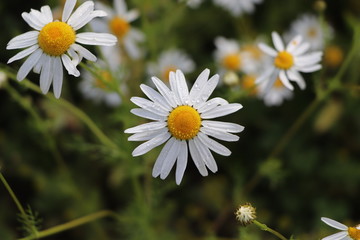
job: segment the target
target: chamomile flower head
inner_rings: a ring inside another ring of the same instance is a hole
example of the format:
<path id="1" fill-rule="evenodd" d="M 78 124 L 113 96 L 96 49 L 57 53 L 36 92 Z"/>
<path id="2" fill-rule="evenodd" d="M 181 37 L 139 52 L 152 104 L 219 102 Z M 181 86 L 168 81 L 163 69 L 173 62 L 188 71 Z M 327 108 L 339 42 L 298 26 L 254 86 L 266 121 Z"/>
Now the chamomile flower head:
<path id="1" fill-rule="evenodd" d="M 243 54 L 240 48 L 240 44 L 234 39 L 228 39 L 220 36 L 216 37 L 214 42 L 216 47 L 214 54 L 215 61 L 216 61 L 219 67 L 219 73 L 222 77 L 227 71 L 240 72 L 240 71 L 247 72 L 252 65 L 249 61 L 249 54 Z"/>
<path id="2" fill-rule="evenodd" d="M 295 81 L 301 89 L 305 89 L 306 86 L 305 81 L 299 72 L 313 72 L 321 69 L 321 65 L 319 63 L 322 57 L 322 52 L 320 51 L 306 53 L 310 46 L 310 44 L 306 42 L 302 42 L 303 36 L 299 35 L 293 38 L 285 48 L 283 41 L 277 32 L 272 32 L 272 38 L 275 48 L 275 49 L 265 44 L 261 43 L 259 45 L 260 49 L 270 56 L 272 58 L 272 62 L 258 78 L 255 82 L 260 83 L 266 81 L 267 83 L 265 90 L 266 93 L 273 85 L 278 77 L 287 89 L 293 90 L 294 89 L 290 81 Z"/>
<path id="3" fill-rule="evenodd" d="M 166 80 L 164 81 L 169 82 L 169 73 L 172 71 L 176 71 L 177 69 L 181 70 L 184 74 L 190 73 L 194 70 L 195 66 L 195 62 L 191 59 L 189 55 L 182 51 L 177 49 L 171 49 L 161 53 L 157 62 L 158 63 L 150 63 L 148 66 L 148 71 L 149 75 L 154 76 L 154 75 L 159 76 L 161 76 L 161 79 Z"/>
<path id="4" fill-rule="evenodd" d="M 328 225 L 339 230 L 341 230 L 340 232 L 333 234 L 324 238 L 321 239 L 323 240 L 360 240 L 360 224 L 356 226 L 352 227 L 349 227 L 332 219 L 324 217 L 322 217 L 321 220 Z"/>
<path id="5" fill-rule="evenodd" d="M 97 17 L 102 17 L 106 16 L 106 12 L 99 10 L 94 10 L 94 3 L 91 1 L 86 1 L 81 5 L 72 13 L 77 0 L 67 0 L 64 7 L 61 21 L 54 20 L 51 10 L 49 6 L 43 6 L 40 11 L 32 9 L 29 13 L 25 12 L 21 14 L 23 18 L 34 30 L 25 33 L 11 39 L 7 45 L 7 49 L 14 49 L 27 48 L 9 59 L 8 63 L 29 56 L 20 68 L 17 74 L 17 79 L 20 81 L 24 79 L 32 69 L 36 72 L 40 74 L 40 87 L 43 93 L 47 93 L 52 82 L 55 97 L 60 98 L 63 79 L 63 65 L 69 74 L 77 77 L 81 75 L 76 67 L 83 58 L 92 61 L 96 61 L 97 57 L 79 44 L 113 46 L 117 41 L 115 36 L 105 33 L 95 33 L 89 32 L 77 33 L 75 32 Z"/>
<path id="6" fill-rule="evenodd" d="M 116 90 L 119 86 L 118 79 L 122 78 L 114 75 L 116 72 L 109 69 L 104 62 L 98 62 L 98 68 L 92 74 L 87 70 L 83 72 L 83 78 L 79 85 L 79 89 L 85 98 L 93 101 L 98 104 L 103 102 L 110 107 L 118 107 L 121 103 L 121 99 L 119 95 Z M 125 87 L 121 87 L 123 92 Z"/>
<path id="7" fill-rule="evenodd" d="M 278 106 L 282 104 L 284 100 L 291 99 L 293 96 L 293 92 L 284 86 L 279 78 L 277 78 L 275 82 L 271 88 L 266 92 L 265 93 L 266 87 L 266 83 L 264 83 L 260 84 L 258 88 L 259 90 L 258 96 L 263 100 L 266 106 Z"/>
<path id="8" fill-rule="evenodd" d="M 238 17 L 244 14 L 245 13 L 250 13 L 254 12 L 255 8 L 255 4 L 258 4 L 262 2 L 262 0 L 213 0 L 214 4 L 215 4 L 221 7 L 230 12 L 233 16 Z"/>
<path id="9" fill-rule="evenodd" d="M 211 119 L 227 115 L 235 112 L 242 108 L 242 105 L 237 103 L 229 103 L 224 99 L 217 97 L 209 100 L 210 96 L 217 85 L 219 80 L 219 75 L 216 74 L 209 79 L 210 70 L 205 69 L 198 77 L 190 91 L 189 90 L 184 76 L 181 70 L 174 72 L 170 72 L 170 89 L 159 79 L 153 76 L 152 80 L 158 91 L 143 84 L 139 87 L 150 100 L 139 97 L 132 97 L 131 101 L 141 108 L 131 109 L 132 114 L 155 121 L 127 129 L 125 133 L 135 134 L 129 137 L 129 141 L 147 141 L 140 145 L 133 151 L 132 155 L 135 156 L 143 155 L 154 148 L 166 142 L 157 159 L 153 168 L 152 175 L 165 180 L 176 161 L 176 183 L 180 184 L 184 174 L 187 164 L 189 152 L 202 177 L 208 175 L 207 167 L 214 173 L 218 170 L 216 162 L 210 150 L 227 157 L 231 154 L 230 150 L 213 139 L 214 138 L 225 141 L 236 141 L 240 138 L 232 133 L 239 133 L 244 129 L 241 125 L 219 121 L 211 120 Z"/>
<path id="10" fill-rule="evenodd" d="M 290 33 L 286 34 L 286 39 L 290 40 L 295 36 L 300 35 L 302 36 L 304 41 L 308 42 L 310 45 L 310 49 L 313 50 L 322 50 L 324 46 L 325 41 L 325 37 L 330 37 L 331 30 L 328 26 L 326 30 L 329 34 L 325 34 L 321 23 L 319 19 L 319 18 L 314 15 L 309 14 L 305 14 L 296 19 L 291 25 Z"/>
<path id="11" fill-rule="evenodd" d="M 114 9 L 99 2 L 97 2 L 97 7 L 107 12 L 108 16 L 102 19 L 97 20 L 92 22 L 92 26 L 94 30 L 108 32 L 114 34 L 118 39 L 119 47 L 123 47 L 128 55 L 133 59 L 138 59 L 142 57 L 142 51 L 138 45 L 145 40 L 145 36 L 142 32 L 131 25 L 132 22 L 136 20 L 139 16 L 139 11 L 135 9 L 128 10 L 125 0 L 113 0 Z M 108 52 L 110 54 L 119 54 L 121 48 L 119 48 L 118 51 Z"/>
<path id="12" fill-rule="evenodd" d="M 246 226 L 252 223 L 256 218 L 256 210 L 250 203 L 246 203 L 246 204 L 239 206 L 235 213 L 236 219 L 244 226 Z"/>

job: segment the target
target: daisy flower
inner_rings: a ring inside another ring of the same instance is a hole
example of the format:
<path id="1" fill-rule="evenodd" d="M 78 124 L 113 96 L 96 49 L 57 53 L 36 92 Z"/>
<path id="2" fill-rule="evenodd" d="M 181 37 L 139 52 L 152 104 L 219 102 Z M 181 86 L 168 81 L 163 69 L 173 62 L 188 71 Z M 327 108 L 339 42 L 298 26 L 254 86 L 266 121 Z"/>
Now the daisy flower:
<path id="1" fill-rule="evenodd" d="M 275 48 L 272 48 L 265 44 L 261 43 L 259 45 L 260 49 L 270 56 L 273 62 L 258 78 L 255 82 L 260 83 L 267 80 L 267 84 L 265 92 L 269 90 L 276 80 L 279 77 L 284 86 L 291 90 L 294 89 L 289 80 L 296 82 L 301 89 L 305 89 L 306 85 L 303 78 L 299 72 L 313 72 L 321 69 L 320 61 L 323 53 L 320 51 L 308 53 L 304 53 L 310 48 L 310 44 L 302 41 L 302 37 L 299 35 L 292 39 L 285 48 L 284 44 L 278 33 L 274 32 L 272 34 L 272 38 Z"/>
<path id="2" fill-rule="evenodd" d="M 246 204 L 239 206 L 235 213 L 236 219 L 244 226 L 246 226 L 252 223 L 256 218 L 256 208 L 253 207 L 250 203 L 246 203 Z"/>
<path id="3" fill-rule="evenodd" d="M 340 232 L 333 234 L 324 238 L 321 239 L 323 240 L 360 240 L 360 224 L 354 227 L 348 227 L 345 225 L 329 218 L 323 217 L 322 216 L 321 220 L 328 225 L 339 230 L 341 230 Z"/>
<path id="4" fill-rule="evenodd" d="M 230 12 L 233 16 L 238 17 L 242 15 L 244 13 L 250 13 L 254 12 L 255 6 L 255 4 L 261 3 L 263 1 L 261 0 L 213 0 L 214 4 L 215 4 L 221 7 Z"/>
<path id="5" fill-rule="evenodd" d="M 194 70 L 195 66 L 194 62 L 187 54 L 180 50 L 176 49 L 171 49 L 160 54 L 159 58 L 157 63 L 150 63 L 148 67 L 148 73 L 153 76 L 156 75 L 161 76 L 161 80 L 162 79 L 166 80 L 166 82 L 169 82 L 169 73 L 172 71 L 176 71 L 177 69 L 181 70 L 184 74 L 190 73 Z"/>
<path id="6" fill-rule="evenodd" d="M 104 102 L 107 106 L 111 107 L 115 107 L 121 105 L 121 99 L 119 95 L 116 90 L 120 84 L 116 81 L 122 77 L 115 77 L 114 75 L 115 71 L 111 71 L 102 60 L 98 65 L 98 69 L 96 69 L 96 74 L 90 72 L 86 70 L 83 74 L 83 78 L 79 85 L 79 89 L 82 93 L 85 98 L 92 100 L 97 103 Z M 124 90 L 124 87 L 121 88 Z"/>
<path id="7" fill-rule="evenodd" d="M 211 119 L 227 115 L 237 111 L 242 108 L 242 105 L 237 103 L 229 103 L 225 100 L 221 98 L 213 98 L 208 100 L 211 94 L 217 85 L 219 80 L 219 75 L 215 75 L 208 79 L 210 71 L 206 68 L 198 77 L 190 91 L 188 89 L 185 78 L 180 69 L 175 72 L 170 72 L 170 89 L 158 78 L 152 76 L 152 80 L 158 90 L 157 91 L 143 84 L 140 87 L 145 94 L 150 100 L 138 97 L 131 98 L 131 101 L 141 108 L 131 109 L 132 113 L 138 116 L 153 120 L 154 122 L 147 123 L 125 130 L 125 133 L 135 134 L 129 137 L 129 141 L 147 141 L 140 145 L 133 151 L 132 155 L 135 156 L 143 155 L 154 148 L 166 142 L 155 163 L 152 173 L 153 177 L 159 177 L 165 180 L 176 161 L 176 183 L 180 184 L 186 168 L 189 152 L 202 177 L 208 175 L 207 167 L 214 173 L 219 169 L 210 150 L 227 157 L 231 154 L 230 150 L 212 138 L 227 141 L 236 141 L 240 138 L 232 133 L 239 133 L 244 129 L 241 125 L 219 121 L 211 120 Z"/>
<path id="8" fill-rule="evenodd" d="M 283 102 L 283 101 L 287 99 L 291 99 L 293 96 L 293 92 L 285 87 L 279 78 L 277 78 L 275 82 L 272 87 L 271 89 L 266 92 L 265 93 L 266 87 L 266 83 L 260 84 L 258 90 L 259 88 L 259 92 L 258 95 L 264 102 L 266 106 L 280 106 Z"/>
<path id="9" fill-rule="evenodd" d="M 86 32 L 82 33 L 76 33 L 76 31 L 84 26 L 94 18 L 106 16 L 105 11 L 95 10 L 93 1 L 87 1 L 77 8 L 73 14 L 71 14 L 76 4 L 76 0 L 67 0 L 62 14 L 62 21 L 54 21 L 52 13 L 49 6 L 43 6 L 40 11 L 32 9 L 29 13 L 25 12 L 22 15 L 23 19 L 35 30 L 24 33 L 10 40 L 6 49 L 12 49 L 27 48 L 9 59 L 8 63 L 21 59 L 27 56 L 29 56 L 20 68 L 17 74 L 17 79 L 20 81 L 24 79 L 32 69 L 36 72 L 40 74 L 40 87 L 43 93 L 47 93 L 52 82 L 55 97 L 60 98 L 63 79 L 63 65 L 69 74 L 78 77 L 80 74 L 76 67 L 83 57 L 88 60 L 93 61 L 97 59 L 90 51 L 78 44 L 112 46 L 117 42 L 116 37 L 110 34 Z"/>
<path id="10" fill-rule="evenodd" d="M 250 71 L 253 65 L 250 61 L 249 55 L 241 53 L 240 44 L 235 40 L 231 39 L 227 39 L 223 37 L 219 36 L 220 37 L 216 37 L 214 42 L 216 47 L 214 54 L 215 60 L 219 66 L 219 73 L 222 77 L 226 72 L 231 71 L 237 72 L 242 71 L 246 72 Z"/>
<path id="11" fill-rule="evenodd" d="M 142 55 L 141 49 L 138 46 L 138 44 L 144 41 L 145 37 L 143 33 L 137 29 L 131 26 L 131 23 L 139 17 L 139 13 L 136 9 L 128 10 L 126 4 L 124 0 L 113 0 L 114 9 L 111 8 L 99 2 L 96 3 L 98 8 L 103 10 L 107 12 L 108 16 L 104 19 L 93 21 L 91 25 L 94 30 L 108 32 L 114 34 L 118 39 L 118 43 L 125 48 L 126 53 L 133 59 L 139 59 Z M 120 47 L 116 53 L 116 51 L 106 52 L 111 55 L 115 53 L 116 54 L 120 52 Z"/>
<path id="12" fill-rule="evenodd" d="M 325 40 L 325 36 L 320 20 L 319 22 L 319 18 L 314 15 L 306 14 L 304 14 L 293 22 L 291 26 L 290 32 L 288 33 L 286 38 L 289 39 L 297 35 L 301 35 L 303 37 L 304 41 L 308 42 L 310 45 L 310 49 L 313 50 L 318 50 L 323 49 Z"/>

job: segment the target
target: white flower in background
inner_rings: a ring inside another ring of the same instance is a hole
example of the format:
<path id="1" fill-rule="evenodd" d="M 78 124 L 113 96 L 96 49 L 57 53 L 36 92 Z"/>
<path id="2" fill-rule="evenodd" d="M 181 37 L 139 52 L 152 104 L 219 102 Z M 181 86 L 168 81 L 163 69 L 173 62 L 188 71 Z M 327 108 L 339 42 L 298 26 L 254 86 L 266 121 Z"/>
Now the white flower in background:
<path id="1" fill-rule="evenodd" d="M 20 68 L 17 74 L 17 79 L 20 81 L 24 79 L 32 69 L 37 73 L 40 73 L 40 87 L 43 93 L 47 93 L 52 82 L 55 97 L 60 98 L 63 79 L 63 65 L 69 74 L 78 77 L 80 74 L 76 67 L 83 57 L 88 60 L 93 61 L 97 60 L 96 56 L 79 44 L 113 46 L 117 41 L 115 36 L 105 33 L 94 33 L 90 32 L 76 33 L 76 31 L 91 21 L 94 17 L 102 17 L 106 16 L 106 12 L 99 10 L 94 10 L 94 3 L 91 1 L 87 1 L 77 8 L 71 16 L 77 0 L 67 0 L 62 15 L 62 21 L 54 21 L 50 6 L 43 6 L 40 11 L 32 9 L 29 13 L 22 13 L 23 19 L 35 30 L 24 33 L 10 40 L 6 49 L 12 49 L 27 48 L 9 59 L 8 63 L 21 59 L 27 56 L 29 56 Z"/>
<path id="2" fill-rule="evenodd" d="M 231 154 L 230 150 L 210 137 L 225 141 L 236 141 L 240 138 L 233 134 L 240 132 L 244 129 L 241 125 L 219 121 L 209 120 L 211 119 L 227 115 L 237 111 L 242 108 L 242 104 L 234 103 L 229 104 L 226 100 L 219 97 L 208 100 L 211 94 L 217 85 L 219 80 L 219 75 L 216 74 L 209 79 L 210 70 L 205 69 L 198 77 L 189 92 L 184 75 L 179 69 L 175 72 L 170 72 L 170 90 L 159 78 L 153 77 L 152 80 L 159 92 L 143 84 L 140 87 L 145 94 L 150 100 L 139 97 L 132 97 L 131 101 L 141 108 L 131 109 L 132 114 L 155 121 L 147 123 L 125 130 L 125 133 L 130 133 L 135 134 L 129 137 L 129 141 L 147 141 L 140 145 L 133 151 L 132 155 L 135 156 L 143 155 L 154 148 L 166 142 L 154 165 L 152 174 L 155 178 L 160 175 L 160 179 L 166 179 L 176 161 L 176 183 L 180 184 L 186 168 L 189 152 L 197 168 L 202 176 L 208 176 L 207 166 L 212 172 L 216 172 L 218 168 L 214 158 L 210 150 L 227 157 Z"/>
<path id="3" fill-rule="evenodd" d="M 310 49 L 313 50 L 319 50 L 323 49 L 325 40 L 325 35 L 320 21 L 319 18 L 314 15 L 306 14 L 304 14 L 293 22 L 291 25 L 291 29 L 290 29 L 289 33 L 287 33 L 285 38 L 289 40 L 294 37 L 298 35 L 302 36 L 304 41 L 309 43 L 310 45 Z M 330 28 L 328 26 L 327 30 L 330 32 Z"/>
<path id="4" fill-rule="evenodd" d="M 133 59 L 139 59 L 143 53 L 138 45 L 145 40 L 145 35 L 139 30 L 130 25 L 131 23 L 139 17 L 139 13 L 137 9 L 128 10 L 126 4 L 124 0 L 113 0 L 114 9 L 111 8 L 99 2 L 96 3 L 98 8 L 103 10 L 107 12 L 108 16 L 106 18 L 93 21 L 91 25 L 95 31 L 99 31 L 108 32 L 114 34 L 118 39 L 118 43 L 123 46 L 127 54 Z M 105 51 L 106 57 L 110 55 L 120 55 L 120 49 L 117 51 Z"/>
<path id="5" fill-rule="evenodd" d="M 293 86 L 291 85 L 290 80 L 296 82 L 301 89 L 305 89 L 306 85 L 303 78 L 299 72 L 313 72 L 321 69 L 320 61 L 323 53 L 321 51 L 306 53 L 310 46 L 309 43 L 302 42 L 302 37 L 299 35 L 292 39 L 285 48 L 284 44 L 278 33 L 274 32 L 272 34 L 272 38 L 275 49 L 268 46 L 268 45 L 261 43 L 259 45 L 260 49 L 273 58 L 273 63 L 259 76 L 256 82 L 259 83 L 267 81 L 267 85 L 264 92 L 267 92 L 272 86 L 278 77 L 279 77 L 284 86 L 293 91 Z"/>
<path id="6" fill-rule="evenodd" d="M 114 75 L 115 71 L 111 71 L 104 62 L 99 62 L 98 67 L 95 74 L 90 72 L 86 70 L 83 73 L 83 78 L 79 85 L 79 89 L 82 93 L 85 98 L 92 100 L 97 103 L 104 102 L 107 106 L 111 107 L 115 107 L 121 105 L 121 99 L 119 95 L 116 90 L 119 86 L 119 82 L 116 82 L 122 77 L 115 77 Z M 122 86 L 122 92 L 124 89 Z"/>
<path id="7" fill-rule="evenodd" d="M 256 210 L 250 203 L 246 203 L 246 204 L 239 206 L 235 213 L 236 219 L 244 226 L 246 226 L 252 223 L 256 218 Z"/>
<path id="8" fill-rule="evenodd" d="M 149 75 L 154 76 L 160 76 L 165 82 L 169 82 L 169 75 L 171 71 L 175 72 L 178 68 L 180 70 L 185 74 L 190 73 L 194 71 L 195 65 L 194 61 L 184 52 L 180 50 L 175 49 L 171 49 L 164 52 L 160 54 L 159 58 L 157 63 L 150 63 L 148 66 L 148 71 Z"/>
<path id="9" fill-rule="evenodd" d="M 252 71 L 254 66 L 248 54 L 244 54 L 241 52 L 240 45 L 236 40 L 231 39 L 227 39 L 223 37 L 216 37 L 214 42 L 216 47 L 214 54 L 215 60 L 219 67 L 219 75 L 223 76 L 229 71 L 238 72 L 242 71 L 247 72 Z"/>
<path id="10" fill-rule="evenodd" d="M 181 0 L 178 2 L 186 2 L 187 6 L 191 8 L 198 8 L 203 1 L 204 0 Z"/>
<path id="11" fill-rule="evenodd" d="M 358 225 L 354 227 L 348 227 L 345 225 L 329 218 L 323 217 L 322 216 L 321 220 L 328 225 L 339 230 L 341 230 L 342 231 L 331 235 L 324 238 L 321 239 L 323 240 L 360 240 L 360 225 Z"/>
<path id="12" fill-rule="evenodd" d="M 244 13 L 250 13 L 254 12 L 255 8 L 255 4 L 258 4 L 262 2 L 262 0 L 213 0 L 214 4 L 219 6 L 230 12 L 232 15 L 236 17 L 240 16 Z"/>
<path id="13" fill-rule="evenodd" d="M 284 100 L 291 99 L 293 96 L 293 92 L 284 86 L 279 78 L 277 78 L 275 82 L 271 88 L 266 92 L 265 93 L 266 87 L 266 83 L 264 83 L 260 84 L 258 88 L 259 90 L 258 96 L 263 100 L 266 106 L 278 106 L 282 104 Z"/>

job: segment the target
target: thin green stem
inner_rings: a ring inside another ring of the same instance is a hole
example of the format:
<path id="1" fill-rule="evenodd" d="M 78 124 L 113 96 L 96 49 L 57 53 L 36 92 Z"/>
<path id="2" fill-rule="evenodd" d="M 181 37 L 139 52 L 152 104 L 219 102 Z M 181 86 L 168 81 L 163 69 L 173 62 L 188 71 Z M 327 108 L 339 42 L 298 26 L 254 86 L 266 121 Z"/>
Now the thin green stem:
<path id="1" fill-rule="evenodd" d="M 58 225 L 54 227 L 41 231 L 38 232 L 36 236 L 29 236 L 18 240 L 31 240 L 43 238 L 49 236 L 68 230 L 79 226 L 99 219 L 102 218 L 111 216 L 115 218 L 119 217 L 113 212 L 107 210 L 103 210 L 77 219 L 71 221 L 63 224 Z"/>
<path id="2" fill-rule="evenodd" d="M 278 232 L 270 228 L 266 225 L 261 223 L 256 220 L 255 219 L 253 223 L 261 229 L 261 230 L 269 232 L 275 236 L 282 240 L 288 240 L 288 239 Z"/>
<path id="3" fill-rule="evenodd" d="M 1 172 L 0 173 L 0 179 L 3 184 L 9 193 L 11 197 L 16 205 L 20 213 L 24 216 L 26 216 L 26 213 L 23 207 L 18 199 L 10 186 Z"/>

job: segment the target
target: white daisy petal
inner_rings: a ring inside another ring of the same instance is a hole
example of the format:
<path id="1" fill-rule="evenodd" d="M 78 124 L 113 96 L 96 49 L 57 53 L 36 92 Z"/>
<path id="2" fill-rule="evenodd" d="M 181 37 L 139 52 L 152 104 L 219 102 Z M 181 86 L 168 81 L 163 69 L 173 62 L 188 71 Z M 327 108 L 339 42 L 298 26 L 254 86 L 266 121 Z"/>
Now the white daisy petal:
<path id="1" fill-rule="evenodd" d="M 152 175 L 153 177 L 157 177 L 161 174 L 161 170 L 165 161 L 166 160 L 171 148 L 175 144 L 177 140 L 174 138 L 170 138 L 161 151 L 155 163 L 152 171 Z"/>
<path id="2" fill-rule="evenodd" d="M 175 99 L 174 93 L 170 91 L 168 87 L 159 79 L 155 77 L 153 77 L 151 78 L 153 82 L 156 86 L 159 91 L 165 99 L 170 106 L 172 107 L 176 107 L 177 105 Z"/>
<path id="3" fill-rule="evenodd" d="M 214 140 L 210 138 L 205 134 L 199 131 L 198 136 L 202 143 L 210 149 L 219 154 L 224 156 L 228 156 L 231 155 L 231 151 L 227 148 L 221 144 Z"/>
<path id="4" fill-rule="evenodd" d="M 193 96 L 195 97 L 191 100 L 194 102 L 194 108 L 198 108 L 198 106 L 204 102 L 206 102 L 214 90 L 217 85 L 219 81 L 219 76 L 220 75 L 216 74 L 210 78 L 205 85 L 203 85 L 200 91 L 197 96 Z"/>
<path id="5" fill-rule="evenodd" d="M 273 43 L 275 47 L 276 50 L 279 51 L 284 51 L 284 46 L 283 42 L 281 38 L 277 32 L 272 32 L 272 37 Z"/>
<path id="6" fill-rule="evenodd" d="M 38 31 L 30 31 L 15 37 L 8 42 L 6 49 L 10 50 L 11 49 L 16 49 L 28 47 L 37 44 L 37 41 L 39 33 Z"/>
<path id="7" fill-rule="evenodd" d="M 209 77 L 210 71 L 209 69 L 204 69 L 197 78 L 193 86 L 190 91 L 189 96 L 193 103 L 194 105 L 196 97 L 198 96 L 203 86 L 207 82 Z"/>
<path id="8" fill-rule="evenodd" d="M 56 98 L 60 98 L 62 88 L 63 78 L 63 68 L 61 60 L 59 57 L 56 57 L 54 61 L 54 65 L 53 72 L 54 70 L 53 85 L 53 90 L 55 97 Z"/>
<path id="9" fill-rule="evenodd" d="M 124 0 L 114 0 L 114 7 L 117 14 L 121 16 L 126 14 L 127 10 L 127 6 Z"/>
<path id="10" fill-rule="evenodd" d="M 165 99 L 162 95 L 160 95 L 157 91 L 146 85 L 145 84 L 141 84 L 140 87 L 141 89 L 147 97 L 155 103 L 159 105 L 163 110 L 168 112 L 171 111 L 172 108 Z"/>
<path id="11" fill-rule="evenodd" d="M 41 49 L 37 49 L 27 58 L 20 68 L 17 74 L 17 80 L 22 81 L 28 74 L 38 61 L 43 53 Z"/>
<path id="12" fill-rule="evenodd" d="M 290 82 L 285 73 L 285 71 L 280 71 L 279 73 L 279 77 L 281 81 L 284 85 L 284 86 L 290 90 L 294 90 L 294 89 Z"/>
<path id="13" fill-rule="evenodd" d="M 243 131 L 244 129 L 244 127 L 238 124 L 225 122 L 210 120 L 203 120 L 202 123 L 203 126 L 208 128 L 215 129 L 227 132 L 234 133 L 238 133 Z"/>
<path id="14" fill-rule="evenodd" d="M 132 153 L 133 156 L 139 156 L 144 154 L 156 147 L 160 145 L 169 139 L 171 135 L 167 132 L 164 133 L 159 135 L 146 142 L 143 143 L 136 148 L 134 150 Z"/>
<path id="15" fill-rule="evenodd" d="M 306 88 L 306 84 L 304 80 L 300 74 L 295 70 L 294 69 L 290 69 L 286 72 L 290 80 L 297 82 L 297 83 L 302 90 L 304 90 Z"/>
<path id="16" fill-rule="evenodd" d="M 136 133 L 132 135 L 128 138 L 128 141 L 146 141 L 151 139 L 163 133 L 169 131 L 165 128 L 160 129 L 151 131 L 147 131 Z"/>
<path id="17" fill-rule="evenodd" d="M 90 51 L 78 44 L 72 44 L 71 47 L 72 48 L 77 52 L 83 57 L 88 60 L 91 61 L 95 62 L 97 59 L 95 55 L 90 52 Z"/>
<path id="18" fill-rule="evenodd" d="M 237 103 L 231 103 L 231 104 L 220 106 L 217 107 L 201 114 L 201 118 L 206 119 L 215 118 L 227 115 L 235 112 L 241 109 L 242 107 L 242 105 Z"/>
<path id="19" fill-rule="evenodd" d="M 64 66 L 68 73 L 68 74 L 72 75 L 76 77 L 80 76 L 80 73 L 76 67 L 76 63 L 75 65 L 71 60 L 68 55 L 64 54 L 60 56 L 62 57 L 61 58 Z"/>
<path id="20" fill-rule="evenodd" d="M 169 151 L 167 156 L 162 166 L 160 176 L 161 179 L 165 179 L 167 177 L 175 163 L 175 162 L 179 155 L 180 151 L 181 141 L 177 140 L 176 139 L 174 143 L 172 146 Z"/>
<path id="21" fill-rule="evenodd" d="M 179 185 L 181 183 L 184 173 L 186 169 L 188 157 L 188 149 L 186 141 L 181 141 L 180 144 L 180 150 L 177 161 L 176 172 L 176 183 Z"/>
<path id="22" fill-rule="evenodd" d="M 348 229 L 349 228 L 345 225 L 339 222 L 332 219 L 326 217 L 322 217 L 321 220 L 328 225 L 339 230 L 343 230 L 344 231 Z"/>
<path id="23" fill-rule="evenodd" d="M 42 91 L 42 93 L 46 94 L 49 90 L 52 80 L 52 73 L 53 57 L 46 55 L 46 59 L 42 67 L 41 73 L 40 76 L 40 88 Z"/>
<path id="24" fill-rule="evenodd" d="M 189 148 L 190 154 L 194 162 L 194 163 L 202 176 L 207 176 L 208 174 L 208 170 L 207 172 L 206 166 L 204 161 L 202 161 L 202 157 L 198 149 L 195 144 L 194 139 L 190 139 L 192 140 L 189 140 Z"/>
<path id="25" fill-rule="evenodd" d="M 176 105 L 182 105 L 182 100 L 180 96 L 179 92 L 177 88 L 177 82 L 178 80 L 176 76 L 175 72 L 171 71 L 169 73 L 169 80 L 171 92 L 174 93 L 174 99 L 176 103 Z"/>
<path id="26" fill-rule="evenodd" d="M 114 35 L 105 33 L 99 33 L 85 32 L 83 33 L 78 33 L 76 36 L 76 42 L 89 45 L 111 46 L 115 45 L 116 41 L 117 43 L 117 39 Z"/>
<path id="27" fill-rule="evenodd" d="M 263 82 L 268 79 L 269 79 L 269 78 L 273 73 L 275 69 L 272 65 L 271 67 L 270 67 L 254 81 L 256 82 L 254 83 L 258 84 Z"/>
<path id="28" fill-rule="evenodd" d="M 74 22 L 71 26 L 72 26 L 75 31 L 83 27 L 84 26 L 92 20 L 97 17 L 103 17 L 107 16 L 107 13 L 105 11 L 99 10 L 95 10 L 97 11 L 92 11 L 90 12 L 86 15 L 81 17 L 81 21 Z"/>
<path id="29" fill-rule="evenodd" d="M 137 133 L 145 131 L 151 131 L 161 129 L 167 126 L 167 123 L 165 122 L 151 122 L 149 123 L 145 123 L 125 130 L 124 133 Z"/>
<path id="30" fill-rule="evenodd" d="M 28 13 L 25 12 L 21 14 L 22 17 L 29 26 L 37 30 L 41 30 L 44 25 L 45 24 L 43 24 L 38 20 Z"/>
<path id="31" fill-rule="evenodd" d="M 94 9 L 94 2 L 92 1 L 87 1 L 85 2 L 79 6 L 69 18 L 66 23 L 73 27 L 80 21 L 83 19 L 83 16 L 86 16 L 90 14 Z"/>
<path id="32" fill-rule="evenodd" d="M 198 137 L 194 138 L 194 142 L 197 149 L 198 150 L 201 157 L 201 160 L 205 162 L 206 166 L 214 173 L 217 172 L 218 168 L 215 160 L 213 156 L 208 147 L 209 146 L 204 145 L 204 144 Z"/>
<path id="33" fill-rule="evenodd" d="M 197 111 L 200 113 L 202 113 L 210 110 L 220 105 L 225 105 L 230 104 L 225 99 L 218 97 L 216 98 L 210 99 L 209 101 L 202 103 L 204 104 L 199 105 Z"/>
<path id="34" fill-rule="evenodd" d="M 76 4 L 76 1 L 78 0 L 67 0 L 65 3 L 62 15 L 62 21 L 66 23 L 69 18 Z"/>
<path id="35" fill-rule="evenodd" d="M 45 17 L 47 23 L 51 22 L 53 21 L 53 17 L 50 7 L 46 5 L 46 6 L 41 7 L 41 12 L 42 12 L 44 17 Z"/>
<path id="36" fill-rule="evenodd" d="M 324 238 L 321 239 L 323 240 L 341 240 L 348 236 L 348 235 L 347 231 L 341 231 L 343 232 L 339 232 L 331 235 Z"/>
<path id="37" fill-rule="evenodd" d="M 275 57 L 277 56 L 277 51 L 274 49 L 263 43 L 259 43 L 258 46 L 262 51 L 270 56 Z"/>
<path id="38" fill-rule="evenodd" d="M 295 57 L 296 56 L 300 55 L 304 53 L 310 48 L 310 44 L 306 42 L 305 42 L 301 44 L 297 47 L 297 48 L 292 51 L 292 53 Z"/>
<path id="39" fill-rule="evenodd" d="M 292 39 L 288 44 L 286 48 L 286 51 L 292 53 L 294 49 L 296 49 L 299 45 L 300 43 L 301 45 L 302 37 L 301 35 L 298 35 Z"/>
<path id="40" fill-rule="evenodd" d="M 37 45 L 33 45 L 35 46 L 32 46 L 18 53 L 7 61 L 8 64 L 12 62 L 23 58 L 31 54 L 40 47 Z"/>
<path id="41" fill-rule="evenodd" d="M 206 127 L 202 127 L 201 129 L 200 127 L 200 131 L 209 136 L 211 136 L 220 140 L 232 142 L 237 141 L 239 140 L 239 136 L 216 129 Z"/>
<path id="42" fill-rule="evenodd" d="M 42 54 L 40 58 L 36 64 L 33 69 L 33 73 L 34 72 L 38 74 L 42 73 L 41 72 L 42 67 L 47 58 L 47 55 L 46 54 Z"/>
<path id="43" fill-rule="evenodd" d="M 132 109 L 130 112 L 137 116 L 152 120 L 155 120 L 162 121 L 166 120 L 166 117 L 164 116 L 159 115 L 155 113 L 149 111 L 141 108 L 134 108 L 136 109 Z"/>
<path id="44" fill-rule="evenodd" d="M 130 100 L 135 104 L 140 107 L 153 113 L 162 116 L 168 116 L 168 112 L 160 108 L 160 105 L 146 99 L 139 97 L 132 97 Z"/>
<path id="45" fill-rule="evenodd" d="M 299 71 L 307 73 L 314 72 L 319 70 L 323 67 L 319 64 L 316 64 L 316 65 L 305 67 L 301 67 L 295 68 Z"/>
<path id="46" fill-rule="evenodd" d="M 48 23 L 46 14 L 44 14 L 41 12 L 37 10 L 31 9 L 31 11 L 29 13 L 29 17 L 35 22 L 41 26 L 45 26 Z"/>
<path id="47" fill-rule="evenodd" d="M 184 74 L 179 70 L 176 71 L 177 85 L 177 91 L 182 102 L 182 104 L 188 104 L 189 98 L 189 93 L 188 86 L 187 86 Z"/>
<path id="48" fill-rule="evenodd" d="M 131 10 L 125 15 L 125 19 L 127 22 L 131 22 L 135 20 L 139 17 L 139 11 L 135 9 L 132 10 Z"/>

